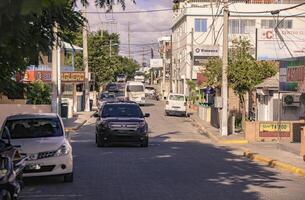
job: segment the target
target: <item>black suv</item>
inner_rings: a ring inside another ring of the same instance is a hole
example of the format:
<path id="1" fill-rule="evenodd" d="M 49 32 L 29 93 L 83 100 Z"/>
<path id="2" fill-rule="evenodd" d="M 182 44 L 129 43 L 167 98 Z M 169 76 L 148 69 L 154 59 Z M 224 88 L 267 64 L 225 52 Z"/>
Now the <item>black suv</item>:
<path id="1" fill-rule="evenodd" d="M 149 138 L 148 137 L 148 125 L 146 121 L 145 122 L 145 117 L 150 117 L 147 112 L 144 116 L 138 104 L 134 102 L 106 102 L 102 107 L 99 112 L 94 115 L 97 119 L 96 124 L 96 143 L 98 147 L 103 147 L 107 143 L 119 143 L 128 142 L 132 143 L 137 142 L 143 147 L 147 147 Z"/>

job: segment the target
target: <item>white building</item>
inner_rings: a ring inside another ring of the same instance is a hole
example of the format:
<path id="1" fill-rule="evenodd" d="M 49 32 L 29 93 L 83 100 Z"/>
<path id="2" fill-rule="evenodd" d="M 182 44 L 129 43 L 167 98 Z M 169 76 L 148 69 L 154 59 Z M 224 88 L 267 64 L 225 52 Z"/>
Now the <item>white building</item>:
<path id="1" fill-rule="evenodd" d="M 173 45 L 172 49 L 173 61 L 172 76 L 173 74 L 173 91 L 181 93 L 188 94 L 187 80 L 193 79 L 197 79 L 197 73 L 204 70 L 204 62 L 211 56 L 222 56 L 222 45 L 223 39 L 222 35 L 223 25 L 223 4 L 216 0 L 176 0 L 174 14 L 172 22 L 172 29 Z M 296 40 L 302 40 L 304 43 L 305 33 L 305 5 L 300 7 L 280 12 L 279 15 L 273 15 L 269 12 L 263 13 L 252 13 L 250 12 L 271 11 L 290 7 L 305 2 L 302 0 L 241 0 L 237 1 L 229 1 L 230 20 L 229 23 L 229 40 L 240 37 L 246 37 L 253 43 L 253 55 L 257 55 L 255 50 L 256 44 L 256 30 L 265 29 L 274 29 L 277 23 L 280 30 L 299 30 L 302 35 L 298 36 L 292 35 L 297 38 L 291 40 L 294 44 Z M 192 29 L 194 32 L 193 38 L 194 54 L 194 61 L 191 54 L 192 50 Z M 260 51 L 265 51 L 265 48 L 260 48 Z M 195 64 L 191 68 L 193 60 Z M 265 55 L 260 58 L 264 59 Z M 278 51 L 277 47 L 274 51 Z M 288 53 L 287 57 L 291 57 Z M 265 44 L 263 41 L 261 44 Z"/>

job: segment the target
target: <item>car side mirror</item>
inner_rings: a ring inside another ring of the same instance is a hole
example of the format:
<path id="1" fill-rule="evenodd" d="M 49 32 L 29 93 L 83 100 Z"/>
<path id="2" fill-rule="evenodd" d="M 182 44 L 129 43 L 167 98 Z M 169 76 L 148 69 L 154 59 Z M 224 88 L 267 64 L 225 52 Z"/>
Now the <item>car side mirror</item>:
<path id="1" fill-rule="evenodd" d="M 144 116 L 146 118 L 150 117 L 150 114 L 149 113 L 145 113 Z"/>
<path id="2" fill-rule="evenodd" d="M 8 144 L 11 145 L 11 135 L 9 130 L 7 126 L 6 127 L 5 125 L 4 130 L 2 134 L 2 138 L 3 138 L 8 140 Z"/>
<path id="3" fill-rule="evenodd" d="M 99 118 L 99 114 L 96 112 L 96 114 L 95 112 L 93 116 L 96 118 Z"/>

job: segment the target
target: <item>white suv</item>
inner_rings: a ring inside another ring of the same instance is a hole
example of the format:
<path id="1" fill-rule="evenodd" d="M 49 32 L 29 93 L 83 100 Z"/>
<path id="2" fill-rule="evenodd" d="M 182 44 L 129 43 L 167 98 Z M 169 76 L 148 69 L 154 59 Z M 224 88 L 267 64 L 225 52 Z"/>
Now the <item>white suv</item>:
<path id="1" fill-rule="evenodd" d="M 24 170 L 24 177 L 42 176 L 59 175 L 63 175 L 65 182 L 73 182 L 73 165 L 72 148 L 68 140 L 65 136 L 62 120 L 57 114 L 19 114 L 7 117 L 3 127 L 2 128 L 2 133 L 5 126 L 10 130 L 11 137 L 11 141 L 14 146 L 20 147 L 20 153 L 29 157 Z"/>
<path id="2" fill-rule="evenodd" d="M 170 93 L 168 96 L 166 103 L 165 110 L 165 114 L 168 115 L 179 115 L 188 116 L 187 113 L 187 103 L 186 96 L 182 94 L 178 94 Z"/>

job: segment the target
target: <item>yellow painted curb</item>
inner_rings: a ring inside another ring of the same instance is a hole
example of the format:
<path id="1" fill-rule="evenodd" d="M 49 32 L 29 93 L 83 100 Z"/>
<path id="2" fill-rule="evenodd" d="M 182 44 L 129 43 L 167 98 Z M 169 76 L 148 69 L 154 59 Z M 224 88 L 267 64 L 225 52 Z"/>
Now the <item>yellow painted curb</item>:
<path id="1" fill-rule="evenodd" d="M 256 161 L 267 165 L 268 166 L 289 172 L 300 176 L 305 177 L 305 169 L 300 168 L 280 161 L 274 160 L 270 158 L 257 154 L 249 152 L 250 151 L 245 151 L 244 154 L 244 156 L 254 161 Z"/>
<path id="2" fill-rule="evenodd" d="M 223 144 L 248 144 L 249 143 L 248 140 L 219 140 L 218 143 Z"/>

